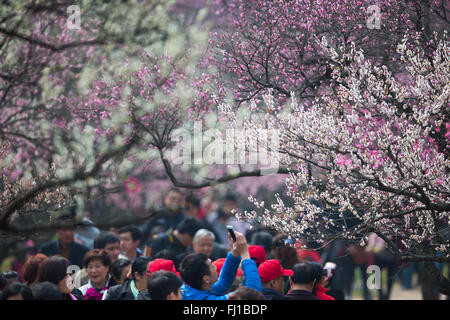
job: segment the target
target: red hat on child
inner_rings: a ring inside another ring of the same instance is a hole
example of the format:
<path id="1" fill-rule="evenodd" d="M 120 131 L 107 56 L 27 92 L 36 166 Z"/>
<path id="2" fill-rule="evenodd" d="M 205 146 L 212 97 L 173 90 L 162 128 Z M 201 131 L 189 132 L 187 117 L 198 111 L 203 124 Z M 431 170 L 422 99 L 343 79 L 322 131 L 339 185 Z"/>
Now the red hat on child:
<path id="1" fill-rule="evenodd" d="M 149 276 L 153 273 L 162 270 L 169 271 L 174 273 L 179 276 L 180 276 L 179 272 L 176 271 L 173 261 L 165 259 L 157 259 L 149 263 L 148 269 L 146 273 L 147 276 Z"/>
<path id="2" fill-rule="evenodd" d="M 220 273 L 225 262 L 226 258 L 222 258 L 215 260 L 215 261 L 211 263 L 216 266 L 218 276 Z M 243 274 L 242 270 L 238 268 L 236 277 L 239 277 L 243 275 Z"/>
<path id="3" fill-rule="evenodd" d="M 247 247 L 251 258 L 252 259 L 259 265 L 265 261 L 266 261 L 266 255 L 264 247 L 257 245 L 251 245 Z"/>
<path id="4" fill-rule="evenodd" d="M 279 261 L 275 259 L 271 259 L 273 260 L 267 260 L 261 264 L 258 268 L 258 272 L 261 278 L 261 282 L 267 282 L 281 276 L 291 276 L 295 273 L 291 270 L 285 269 L 283 269 Z"/>

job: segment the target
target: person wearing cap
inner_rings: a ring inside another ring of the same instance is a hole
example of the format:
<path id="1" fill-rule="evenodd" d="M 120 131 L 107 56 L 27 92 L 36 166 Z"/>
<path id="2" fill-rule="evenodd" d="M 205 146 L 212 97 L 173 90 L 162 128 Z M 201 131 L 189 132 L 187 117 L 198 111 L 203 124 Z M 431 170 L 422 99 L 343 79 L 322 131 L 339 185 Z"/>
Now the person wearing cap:
<path id="1" fill-rule="evenodd" d="M 250 245 L 248 248 L 251 259 L 255 261 L 258 267 L 259 267 L 259 265 L 265 261 L 266 261 L 266 253 L 264 247 L 257 245 Z"/>
<path id="2" fill-rule="evenodd" d="M 242 233 L 235 232 L 236 238 L 235 243 L 229 234 L 228 239 L 231 249 L 228 254 L 219 276 L 218 276 L 216 267 L 206 255 L 202 253 L 195 253 L 187 255 L 181 263 L 180 269 L 180 273 L 184 282 L 181 289 L 183 300 L 228 300 L 231 293 L 227 294 L 236 276 L 238 268 L 242 259 L 242 267 L 245 278 L 243 285 L 261 292 L 262 287 L 255 261 L 250 258 L 247 241 Z"/>
<path id="3" fill-rule="evenodd" d="M 233 291 L 237 289 L 241 283 L 243 279 L 243 271 L 239 268 L 238 267 L 236 276 L 232 284 L 232 285 L 228 291 L 229 292 Z M 216 267 L 216 268 L 218 276 L 220 277 L 220 274 L 222 270 L 224 264 L 226 260 L 226 258 L 222 258 L 218 259 L 211 263 Z"/>
<path id="4" fill-rule="evenodd" d="M 167 271 L 173 272 L 174 273 L 178 276 L 180 276 L 179 272 L 175 269 L 174 262 L 170 260 L 164 259 L 154 259 L 156 260 L 150 262 L 148 266 L 147 273 L 148 278 L 150 276 L 154 273 L 162 270 Z"/>
<path id="5" fill-rule="evenodd" d="M 283 295 L 284 291 L 285 281 L 285 276 L 291 276 L 294 274 L 292 270 L 283 269 L 279 261 L 275 259 L 270 259 L 272 260 L 267 260 L 260 264 L 258 268 L 258 271 L 261 278 L 262 286 L 263 287 L 262 292 L 267 300 L 287 300 L 287 298 Z"/>
<path id="6" fill-rule="evenodd" d="M 295 264 L 292 270 L 293 274 L 290 278 L 290 284 L 291 290 L 285 296 L 290 300 L 321 300 L 312 293 L 316 283 L 316 273 L 313 265 L 309 262 Z"/>

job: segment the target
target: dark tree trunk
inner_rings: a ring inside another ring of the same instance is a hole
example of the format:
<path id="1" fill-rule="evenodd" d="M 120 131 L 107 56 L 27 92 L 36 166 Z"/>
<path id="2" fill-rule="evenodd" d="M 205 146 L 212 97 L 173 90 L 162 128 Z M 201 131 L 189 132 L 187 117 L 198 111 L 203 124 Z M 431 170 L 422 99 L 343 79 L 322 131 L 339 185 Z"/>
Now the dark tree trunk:
<path id="1" fill-rule="evenodd" d="M 436 265 L 432 262 L 423 262 L 422 275 L 422 292 L 424 300 L 439 300 L 439 293 L 449 296 L 450 294 L 450 282 L 447 278 L 442 275 Z"/>
<path id="2" fill-rule="evenodd" d="M 422 299 L 425 300 L 439 300 L 439 293 L 437 289 L 437 286 L 433 279 L 428 270 L 429 269 L 425 267 L 425 263 L 423 263 L 423 267 L 421 269 L 421 283 Z"/>

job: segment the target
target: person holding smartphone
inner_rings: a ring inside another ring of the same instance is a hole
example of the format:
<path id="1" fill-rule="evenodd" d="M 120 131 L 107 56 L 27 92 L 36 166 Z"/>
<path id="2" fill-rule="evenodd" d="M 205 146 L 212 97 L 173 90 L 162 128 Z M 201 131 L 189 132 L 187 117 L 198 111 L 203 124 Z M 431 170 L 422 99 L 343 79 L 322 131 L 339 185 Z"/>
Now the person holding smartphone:
<path id="1" fill-rule="evenodd" d="M 244 235 L 241 233 L 234 231 L 235 240 L 229 232 L 228 239 L 231 250 L 228 254 L 219 276 L 218 277 L 216 268 L 205 254 L 199 253 L 188 254 L 181 263 L 179 271 L 184 282 L 181 289 L 183 300 L 228 300 L 231 293 L 227 293 L 232 285 L 237 273 L 238 268 L 241 263 L 245 279 L 243 284 L 244 286 L 261 292 L 262 287 L 256 264 L 250 257 L 248 250 L 248 244 Z"/>

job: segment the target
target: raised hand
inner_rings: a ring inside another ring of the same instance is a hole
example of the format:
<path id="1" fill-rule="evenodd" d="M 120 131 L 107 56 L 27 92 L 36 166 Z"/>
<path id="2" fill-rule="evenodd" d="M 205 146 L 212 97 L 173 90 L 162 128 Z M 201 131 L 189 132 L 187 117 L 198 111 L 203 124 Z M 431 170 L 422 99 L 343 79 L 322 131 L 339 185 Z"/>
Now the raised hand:
<path id="1" fill-rule="evenodd" d="M 242 233 L 235 231 L 236 238 L 236 242 L 234 242 L 230 234 L 228 234 L 228 239 L 231 250 L 232 255 L 235 257 L 241 256 L 242 260 L 251 258 L 250 257 L 248 250 L 248 245 L 247 241 L 245 237 Z"/>

